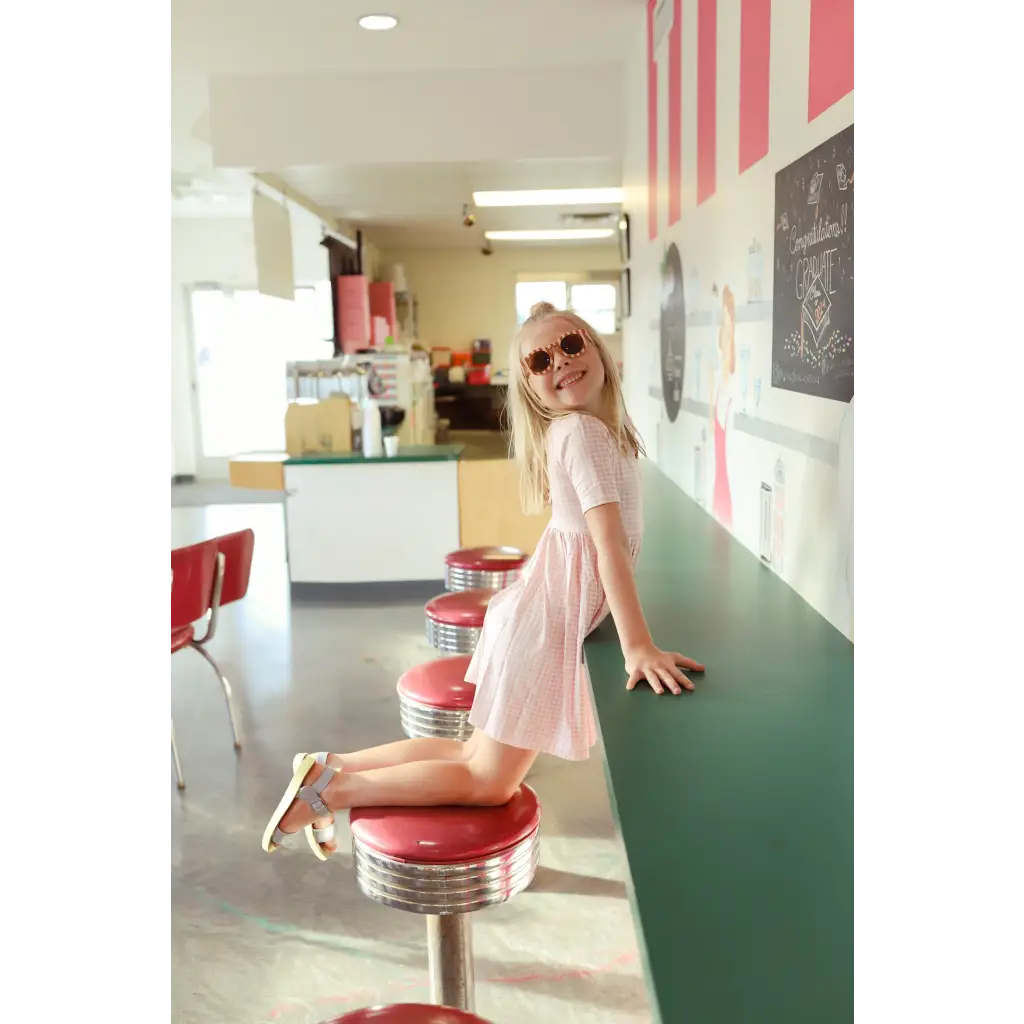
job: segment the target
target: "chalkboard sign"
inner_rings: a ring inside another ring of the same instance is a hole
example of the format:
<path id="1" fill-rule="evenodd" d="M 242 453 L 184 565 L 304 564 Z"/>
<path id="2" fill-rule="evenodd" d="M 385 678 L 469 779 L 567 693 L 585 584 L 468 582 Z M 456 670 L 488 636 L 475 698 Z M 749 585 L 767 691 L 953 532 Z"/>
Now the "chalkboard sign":
<path id="1" fill-rule="evenodd" d="M 669 421 L 674 423 L 679 413 L 682 395 L 685 364 L 685 321 L 686 317 L 683 274 L 680 254 L 676 244 L 672 243 L 666 251 L 661 269 L 660 338 L 663 399 Z"/>
<path id="2" fill-rule="evenodd" d="M 854 128 L 850 126 L 776 174 L 775 195 L 774 285 L 772 359 L 772 386 L 848 403 L 854 395 L 854 191 L 853 182 Z"/>

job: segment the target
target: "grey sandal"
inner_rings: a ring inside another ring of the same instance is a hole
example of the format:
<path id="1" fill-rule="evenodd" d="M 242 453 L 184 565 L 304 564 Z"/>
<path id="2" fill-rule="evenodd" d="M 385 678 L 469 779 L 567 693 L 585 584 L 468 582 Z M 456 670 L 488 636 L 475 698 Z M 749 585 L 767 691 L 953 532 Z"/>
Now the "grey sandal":
<path id="1" fill-rule="evenodd" d="M 279 828 L 280 821 L 296 798 L 304 800 L 318 818 L 334 814 L 323 800 L 322 793 L 338 772 L 326 765 L 327 753 L 321 752 L 315 755 L 298 754 L 293 762 L 293 776 L 279 804 L 265 830 L 261 847 L 267 852 L 272 852 L 280 847 L 291 847 L 291 841 L 297 833 L 286 833 Z M 334 839 L 334 821 L 329 825 L 316 830 L 311 823 L 303 829 L 310 847 L 319 860 L 326 860 L 330 854 L 323 850 L 321 844 Z M 314 764 L 322 764 L 325 768 L 315 782 L 310 785 L 303 784 Z"/>

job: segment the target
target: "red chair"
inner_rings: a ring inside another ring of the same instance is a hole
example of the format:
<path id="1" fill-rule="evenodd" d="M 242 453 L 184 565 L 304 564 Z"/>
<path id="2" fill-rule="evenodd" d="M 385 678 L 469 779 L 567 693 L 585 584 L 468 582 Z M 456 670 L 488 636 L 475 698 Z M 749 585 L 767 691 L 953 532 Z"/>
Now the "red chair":
<path id="1" fill-rule="evenodd" d="M 223 688 L 236 751 L 241 748 L 230 683 L 205 647 L 215 634 L 220 606 L 244 598 L 248 588 L 254 545 L 254 535 L 251 528 L 186 547 L 172 550 L 171 653 L 190 647 L 199 652 L 215 671 Z M 179 789 L 185 788 L 176 747 L 172 722 L 172 750 Z M 200 638 L 195 637 L 195 623 L 208 616 L 205 634 Z"/>

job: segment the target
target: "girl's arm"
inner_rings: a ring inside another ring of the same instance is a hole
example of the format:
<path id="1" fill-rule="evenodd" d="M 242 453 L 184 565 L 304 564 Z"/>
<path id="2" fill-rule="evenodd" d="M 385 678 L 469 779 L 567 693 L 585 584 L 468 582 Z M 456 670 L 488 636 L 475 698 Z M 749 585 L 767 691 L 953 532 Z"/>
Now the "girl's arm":
<path id="1" fill-rule="evenodd" d="M 693 671 L 703 672 L 703 666 L 679 653 L 662 651 L 654 645 L 641 606 L 635 582 L 629 541 L 622 522 L 620 506 L 616 501 L 594 507 L 585 513 L 585 519 L 597 550 L 599 573 L 619 636 L 629 678 L 626 689 L 632 689 L 640 679 L 646 679 L 658 695 L 663 692 L 663 684 L 678 695 L 681 686 L 691 691 L 694 684 L 678 669 L 679 664 Z"/>

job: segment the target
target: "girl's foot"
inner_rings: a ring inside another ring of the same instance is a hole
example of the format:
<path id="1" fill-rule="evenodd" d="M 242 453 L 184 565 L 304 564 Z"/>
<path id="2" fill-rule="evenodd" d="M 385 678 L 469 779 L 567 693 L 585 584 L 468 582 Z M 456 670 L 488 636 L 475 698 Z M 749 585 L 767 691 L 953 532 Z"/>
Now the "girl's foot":
<path id="1" fill-rule="evenodd" d="M 316 755 L 298 754 L 293 762 L 293 776 L 264 833 L 262 847 L 268 852 L 272 852 L 280 846 L 287 845 L 292 837 L 303 831 L 312 850 L 319 859 L 324 860 L 337 849 L 334 833 L 334 820 L 331 804 L 337 805 L 340 792 L 342 761 L 337 755 L 322 753 Z"/>

